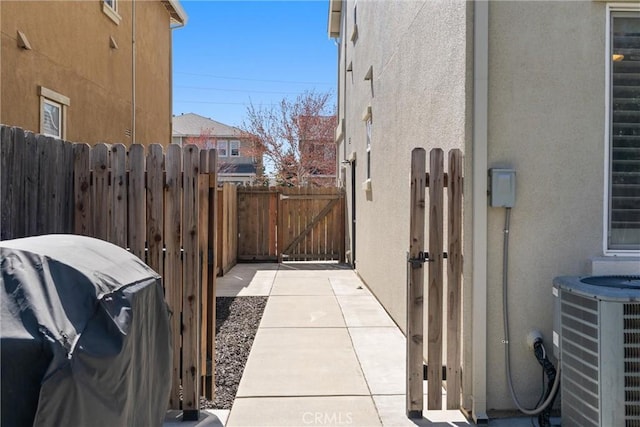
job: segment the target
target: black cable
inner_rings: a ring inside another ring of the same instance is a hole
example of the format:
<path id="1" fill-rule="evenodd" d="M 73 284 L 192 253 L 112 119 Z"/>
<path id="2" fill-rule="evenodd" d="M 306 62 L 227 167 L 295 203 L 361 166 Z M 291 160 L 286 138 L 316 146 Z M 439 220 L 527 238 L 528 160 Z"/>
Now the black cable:
<path id="1" fill-rule="evenodd" d="M 549 398 L 552 391 L 552 386 L 555 382 L 557 373 L 555 368 L 548 358 L 541 340 L 534 343 L 534 353 L 548 379 L 548 388 L 545 394 L 545 399 Z M 540 427 L 551 427 L 550 420 L 551 409 L 557 393 L 554 393 L 549 404 L 538 416 L 538 422 Z"/>

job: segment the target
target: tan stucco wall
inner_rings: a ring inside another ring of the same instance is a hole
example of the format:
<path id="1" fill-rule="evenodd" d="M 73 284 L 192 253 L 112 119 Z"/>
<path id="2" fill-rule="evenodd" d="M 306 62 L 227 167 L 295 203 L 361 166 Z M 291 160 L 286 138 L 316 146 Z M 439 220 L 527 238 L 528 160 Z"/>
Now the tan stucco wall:
<path id="1" fill-rule="evenodd" d="M 347 27 L 343 28 L 342 45 L 346 44 L 346 57 L 341 57 L 340 118 L 345 118 L 345 138 L 338 148 L 342 160 L 352 152 L 356 151 L 356 229 L 356 269 L 401 328 L 405 329 L 406 285 L 406 254 L 409 244 L 410 151 L 416 147 L 442 147 L 446 152 L 451 148 L 464 148 L 467 131 L 465 127 L 466 94 L 465 89 L 467 49 L 465 34 L 467 5 L 463 2 L 403 2 L 367 1 L 357 3 L 358 38 L 355 44 L 350 41 L 353 25 L 353 1 L 343 6 Z M 367 105 L 371 105 L 372 117 L 371 192 L 366 192 L 360 187 L 366 178 L 366 130 L 362 115 Z M 373 82 L 364 81 L 369 66 L 373 66 Z M 347 190 L 348 218 L 351 214 L 351 192 Z M 345 60 L 352 63 L 353 71 L 344 73 Z M 347 165 L 345 181 L 351 183 L 351 169 Z"/>
<path id="2" fill-rule="evenodd" d="M 606 4 L 601 2 L 489 2 L 489 23 L 488 167 L 514 167 L 517 171 L 517 200 L 511 216 L 509 286 L 512 368 L 516 390 L 524 405 L 534 405 L 540 393 L 540 368 L 525 343 L 525 335 L 533 329 L 541 330 L 550 353 L 552 324 L 551 285 L 554 276 L 591 274 L 591 258 L 602 256 L 604 159 Z M 357 270 L 401 328 L 405 327 L 405 288 L 409 227 L 409 160 L 412 147 L 465 147 L 465 286 L 464 379 L 469 394 L 471 377 L 470 314 L 472 288 L 471 195 L 473 62 L 472 3 L 457 2 L 374 2 L 358 2 L 358 40 L 352 44 L 353 2 L 343 5 L 340 58 L 339 114 L 345 123 L 344 137 L 338 149 L 342 161 L 354 150 L 357 156 Z M 488 208 L 487 323 L 486 385 L 487 409 L 514 409 L 505 378 L 502 312 L 502 261 L 504 209 Z M 373 111 L 372 192 L 370 196 L 360 189 L 366 172 L 365 127 L 360 118 L 369 102 Z M 347 218 L 351 216 L 350 166 L 342 170 L 347 189 Z M 373 65 L 373 91 L 363 78 L 369 65 Z M 344 69 L 352 61 L 353 73 Z M 482 193 L 477 203 L 486 203 Z"/>
<path id="3" fill-rule="evenodd" d="M 552 279 L 559 275 L 582 275 L 591 273 L 590 258 L 602 254 L 605 93 L 605 2 L 491 2 L 489 12 L 489 136 L 488 167 L 509 166 L 517 170 L 516 204 L 511 216 L 509 275 L 509 301 L 512 363 L 516 388 L 525 404 L 533 406 L 540 394 L 540 368 L 525 343 L 525 335 L 534 328 L 542 331 L 549 350 L 552 342 Z M 502 338 L 502 248 L 504 209 L 488 208 L 488 335 L 487 376 L 488 408 L 513 408 L 506 386 Z"/>
<path id="4" fill-rule="evenodd" d="M 118 11 L 122 19 L 118 26 L 102 11 L 102 1 L 91 1 L 2 1 L 1 16 L 2 43 L 0 117 L 0 122 L 38 132 L 40 120 L 38 89 L 40 85 L 71 98 L 67 119 L 67 139 L 91 143 L 103 142 L 131 144 L 131 138 L 124 133 L 132 127 L 132 2 L 120 0 Z M 168 12 L 160 1 L 135 2 L 136 14 L 136 104 L 136 142 L 169 144 L 170 140 L 171 107 L 170 103 L 171 37 Z M 34 50 L 21 50 L 15 42 L 18 29 L 26 35 Z M 110 48 L 110 35 L 117 42 L 118 49 Z"/>

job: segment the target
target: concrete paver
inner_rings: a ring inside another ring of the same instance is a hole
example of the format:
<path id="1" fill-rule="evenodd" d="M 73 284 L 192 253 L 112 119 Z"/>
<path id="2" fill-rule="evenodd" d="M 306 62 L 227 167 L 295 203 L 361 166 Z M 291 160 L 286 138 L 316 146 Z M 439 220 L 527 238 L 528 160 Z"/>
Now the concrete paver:
<path id="1" fill-rule="evenodd" d="M 423 419 L 409 420 L 405 413 L 405 337 L 354 272 L 336 264 L 288 263 L 284 264 L 239 264 L 217 282 L 217 296 L 269 295 L 269 299 L 257 334 L 231 411 L 202 411 L 200 421 L 183 423 L 171 410 L 164 424 L 189 427 L 236 426 L 431 426 L 439 427 L 473 425 L 458 411 L 423 411 Z M 522 427 L 530 425 L 530 417 L 489 420 L 489 426 Z M 447 394 L 443 389 L 443 403 Z"/>
<path id="2" fill-rule="evenodd" d="M 309 278 L 289 277 L 278 277 L 275 281 L 271 291 L 271 295 L 328 295 L 333 296 L 333 291 L 329 281 L 326 277 L 322 278 L 314 277 Z"/>
<path id="3" fill-rule="evenodd" d="M 349 328 L 354 348 L 372 394 L 404 394 L 406 390 L 405 378 L 406 374 L 405 345 L 404 337 L 397 327 L 367 327 L 365 328 Z"/>
<path id="4" fill-rule="evenodd" d="M 247 296 L 267 296 L 269 295 L 276 276 L 277 271 L 248 269 L 244 268 L 239 268 L 236 266 L 224 276 L 216 280 L 216 296 L 226 297 Z"/>
<path id="5" fill-rule="evenodd" d="M 356 296 L 339 295 L 337 299 L 342 311 L 347 327 L 379 327 L 381 326 L 392 327 L 396 326 L 386 312 L 375 298 L 369 295 Z"/>
<path id="6" fill-rule="evenodd" d="M 261 327 L 257 334 L 238 389 L 237 397 L 304 396 L 369 395 L 369 391 L 352 347 L 350 338 L 346 328 L 267 328 Z"/>
<path id="7" fill-rule="evenodd" d="M 371 396 L 322 396 L 320 397 L 290 397 L 268 398 L 240 398 L 235 400 L 233 413 L 229 420 L 229 425 L 238 426 L 306 426 L 334 425 L 372 427 L 381 426 Z"/>
<path id="8" fill-rule="evenodd" d="M 345 325 L 339 305 L 334 296 L 271 296 L 268 301 L 264 311 L 260 327 L 265 328 L 310 327 L 308 328 L 327 327 L 345 327 Z"/>

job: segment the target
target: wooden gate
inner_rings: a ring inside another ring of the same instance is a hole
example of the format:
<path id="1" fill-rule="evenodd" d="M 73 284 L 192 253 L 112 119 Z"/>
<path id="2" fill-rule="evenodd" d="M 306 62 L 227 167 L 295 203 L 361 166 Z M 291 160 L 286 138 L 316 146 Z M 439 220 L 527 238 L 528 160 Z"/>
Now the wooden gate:
<path id="1" fill-rule="evenodd" d="M 338 188 L 294 188 L 238 187 L 238 261 L 314 261 L 327 260 L 344 261 L 344 192 Z"/>
<path id="2" fill-rule="evenodd" d="M 411 186 L 410 239 L 407 271 L 407 377 L 406 402 L 407 416 L 421 418 L 423 407 L 423 356 L 424 352 L 423 313 L 424 300 L 428 302 L 427 347 L 428 410 L 442 410 L 443 352 L 443 339 L 446 330 L 447 343 L 446 377 L 447 387 L 447 410 L 460 408 L 461 341 L 462 225 L 462 184 L 463 158 L 460 150 L 454 149 L 449 152 L 449 172 L 444 173 L 444 154 L 442 149 L 436 148 L 430 151 L 429 170 L 426 174 L 426 151 L 420 147 L 412 150 Z M 424 251 L 425 209 L 428 209 L 428 251 Z M 444 259 L 448 262 L 446 270 L 447 280 L 446 296 L 444 292 Z M 444 191 L 447 187 L 447 218 L 444 217 Z M 424 270 L 428 270 L 428 283 L 425 296 Z M 446 222 L 448 249 L 445 253 L 444 232 Z"/>

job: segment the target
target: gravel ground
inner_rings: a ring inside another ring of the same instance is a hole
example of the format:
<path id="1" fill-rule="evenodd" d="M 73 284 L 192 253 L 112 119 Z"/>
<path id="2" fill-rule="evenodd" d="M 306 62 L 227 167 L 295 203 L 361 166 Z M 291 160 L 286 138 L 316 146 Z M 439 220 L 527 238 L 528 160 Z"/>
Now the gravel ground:
<path id="1" fill-rule="evenodd" d="M 201 408 L 231 409 L 243 371 L 257 331 L 268 297 L 260 296 L 252 296 L 248 297 L 216 297 L 216 359 L 215 372 L 216 392 L 214 401 L 209 401 L 201 397 Z"/>

